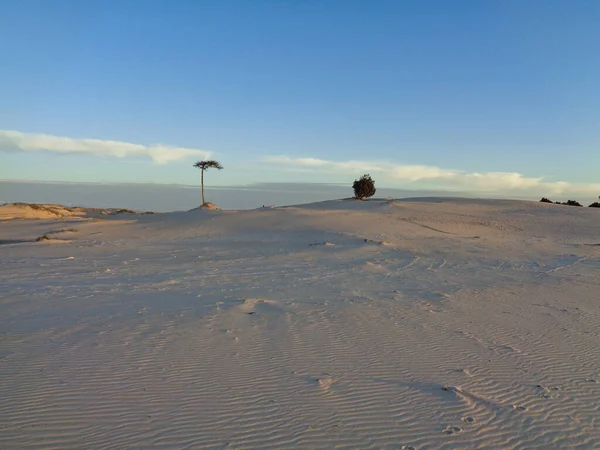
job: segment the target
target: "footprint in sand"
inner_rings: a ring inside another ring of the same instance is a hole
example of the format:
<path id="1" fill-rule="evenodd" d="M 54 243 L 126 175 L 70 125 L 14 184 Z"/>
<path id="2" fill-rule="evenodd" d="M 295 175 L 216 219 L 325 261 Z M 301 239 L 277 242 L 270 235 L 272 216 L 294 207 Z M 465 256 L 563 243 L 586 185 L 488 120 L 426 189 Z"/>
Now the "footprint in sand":
<path id="1" fill-rule="evenodd" d="M 379 271 L 388 272 L 388 270 L 385 266 L 369 261 L 367 261 L 363 266 L 364 270 Z"/>
<path id="2" fill-rule="evenodd" d="M 238 300 L 244 302 L 236 307 L 237 311 L 243 312 L 248 315 L 257 315 L 262 313 L 277 314 L 282 314 L 286 312 L 279 306 L 277 301 L 267 299 L 263 298 L 239 298 Z"/>
<path id="3" fill-rule="evenodd" d="M 459 373 L 465 376 L 469 377 L 473 377 L 472 373 L 467 369 L 459 368 L 458 369 L 454 369 L 453 372 Z"/>
<path id="4" fill-rule="evenodd" d="M 459 427 L 453 426 L 447 426 L 443 431 L 445 434 L 450 435 L 458 433 L 462 431 L 463 430 Z"/>
<path id="5" fill-rule="evenodd" d="M 306 381 L 317 386 L 321 389 L 325 391 L 329 390 L 334 383 L 335 380 L 328 374 L 323 374 L 322 376 L 318 377 L 305 376 L 301 377 Z"/>
<path id="6" fill-rule="evenodd" d="M 402 446 L 400 450 L 417 450 L 416 447 L 412 446 Z"/>
<path id="7" fill-rule="evenodd" d="M 326 377 L 321 378 L 317 378 L 317 382 L 320 388 L 326 390 L 328 390 L 332 385 L 334 381 L 332 378 L 326 376 Z"/>
<path id="8" fill-rule="evenodd" d="M 525 411 L 528 409 L 525 407 L 520 405 L 514 404 L 512 405 L 511 405 L 514 410 L 521 411 Z"/>
<path id="9" fill-rule="evenodd" d="M 537 384 L 536 387 L 543 390 L 543 391 L 539 396 L 539 397 L 548 399 L 553 398 L 553 396 L 549 393 L 558 391 L 561 389 L 560 386 L 548 386 L 548 387 Z"/>
<path id="10" fill-rule="evenodd" d="M 475 419 L 473 417 L 469 416 L 465 417 L 464 416 L 461 420 L 466 423 L 471 424 L 475 422 Z"/>

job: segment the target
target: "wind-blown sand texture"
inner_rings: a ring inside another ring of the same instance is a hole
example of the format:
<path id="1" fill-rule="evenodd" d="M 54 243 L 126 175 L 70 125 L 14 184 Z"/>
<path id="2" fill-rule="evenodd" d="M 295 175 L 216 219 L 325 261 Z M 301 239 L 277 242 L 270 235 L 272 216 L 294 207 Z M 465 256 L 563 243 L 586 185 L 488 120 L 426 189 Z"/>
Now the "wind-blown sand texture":
<path id="1" fill-rule="evenodd" d="M 250 211 L 197 211 L 151 215 L 118 215 L 105 220 L 67 217 L 41 220 L 6 220 L 0 223 L 0 448 L 205 449 L 337 448 L 436 449 L 600 449 L 600 216 L 598 210 L 528 202 L 455 199 L 415 199 L 408 201 L 336 201 L 285 208 L 267 208 Z M 54 238 L 35 242 L 43 234 Z"/>

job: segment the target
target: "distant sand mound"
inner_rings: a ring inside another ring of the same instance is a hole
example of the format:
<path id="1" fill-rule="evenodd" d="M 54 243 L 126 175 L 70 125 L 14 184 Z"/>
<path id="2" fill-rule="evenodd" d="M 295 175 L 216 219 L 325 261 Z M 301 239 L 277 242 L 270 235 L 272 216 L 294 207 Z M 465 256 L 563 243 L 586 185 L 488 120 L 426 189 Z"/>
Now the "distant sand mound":
<path id="1" fill-rule="evenodd" d="M 98 218 L 108 216 L 114 216 L 126 214 L 155 214 L 151 212 L 141 212 L 128 209 L 118 208 L 107 208 L 103 209 L 99 208 L 69 207 L 57 204 L 14 203 L 0 205 L 0 220 L 23 219 L 52 219 L 68 217 L 89 218 Z"/>
<path id="2" fill-rule="evenodd" d="M 17 203 L 11 203 L 0 206 L 0 220 L 19 219 L 47 219 L 77 216 L 84 216 L 86 213 L 83 208 L 71 208 L 56 204 L 39 204 Z"/>
<path id="3" fill-rule="evenodd" d="M 222 209 L 218 206 L 210 202 L 205 202 L 199 207 L 191 209 L 190 211 L 203 210 L 218 210 Z"/>
<path id="4" fill-rule="evenodd" d="M 216 205 L 210 202 L 206 202 L 201 206 L 201 210 L 202 209 L 219 210 L 220 208 Z"/>

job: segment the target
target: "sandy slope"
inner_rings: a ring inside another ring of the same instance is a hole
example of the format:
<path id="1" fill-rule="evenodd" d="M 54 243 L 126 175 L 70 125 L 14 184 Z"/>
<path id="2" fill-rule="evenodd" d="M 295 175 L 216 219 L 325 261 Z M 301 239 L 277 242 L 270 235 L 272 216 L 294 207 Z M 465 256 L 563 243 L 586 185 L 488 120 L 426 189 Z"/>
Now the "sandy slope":
<path id="1" fill-rule="evenodd" d="M 13 220 L 0 223 L 0 443 L 0 448 L 220 448 L 589 449 L 600 448 L 600 276 L 600 217 L 597 210 L 525 202 L 423 199 L 407 201 L 340 201 L 294 207 L 235 212 L 197 211 L 108 220 Z M 26 242 L 49 232 L 68 243 Z"/>
<path id="2" fill-rule="evenodd" d="M 84 210 L 81 208 L 69 208 L 61 205 L 47 204 L 41 205 L 37 204 L 19 203 L 11 203 L 0 205 L 0 220 L 23 219 L 49 219 L 65 217 L 79 217 L 85 214 Z"/>
<path id="3" fill-rule="evenodd" d="M 0 204 L 0 221 L 4 220 L 27 219 L 45 219 L 68 218 L 79 218 L 83 219 L 100 218 L 106 218 L 106 216 L 137 214 L 155 214 L 151 212 L 137 212 L 132 210 L 112 208 L 105 209 L 77 207 L 68 207 L 56 204 L 15 203 Z"/>

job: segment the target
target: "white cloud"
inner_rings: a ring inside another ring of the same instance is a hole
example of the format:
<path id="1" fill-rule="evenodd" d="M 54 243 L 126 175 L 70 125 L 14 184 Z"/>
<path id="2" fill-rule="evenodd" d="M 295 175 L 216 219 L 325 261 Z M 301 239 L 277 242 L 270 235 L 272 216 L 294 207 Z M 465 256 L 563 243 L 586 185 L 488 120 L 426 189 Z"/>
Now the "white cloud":
<path id="1" fill-rule="evenodd" d="M 311 158 L 294 158 L 286 156 L 273 156 L 263 159 L 267 163 L 287 168 L 299 168 L 310 171 L 315 174 L 342 175 L 349 175 L 355 177 L 364 173 L 368 173 L 386 181 L 391 185 L 414 186 L 462 190 L 492 193 L 526 193 L 532 195 L 573 195 L 596 196 L 600 194 L 600 184 L 577 184 L 560 181 L 544 181 L 543 177 L 526 177 L 519 173 L 501 172 L 494 172 L 472 173 L 463 171 L 423 165 L 406 165 L 380 162 L 360 161 L 334 161 Z"/>
<path id="2" fill-rule="evenodd" d="M 120 158 L 145 156 L 150 158 L 157 164 L 162 164 L 187 157 L 196 157 L 202 159 L 210 159 L 210 152 L 201 150 L 161 145 L 146 146 L 126 142 L 94 139 L 79 139 L 42 134 L 24 133 L 18 131 L 0 130 L 0 151 L 20 151 L 24 152 L 47 151 L 65 154 L 83 154 L 116 157 Z"/>

